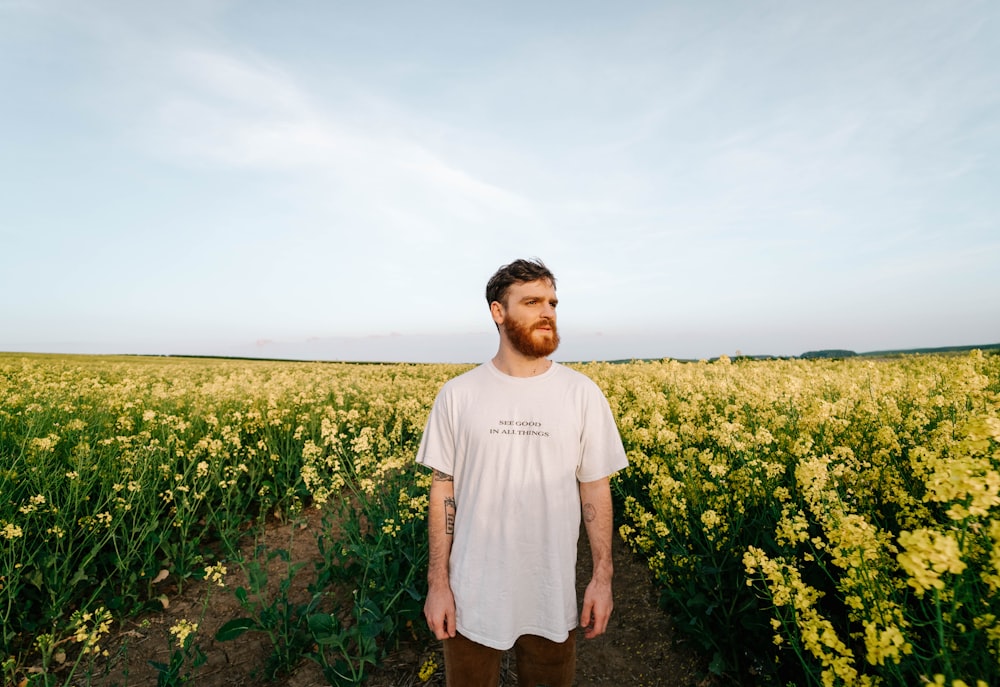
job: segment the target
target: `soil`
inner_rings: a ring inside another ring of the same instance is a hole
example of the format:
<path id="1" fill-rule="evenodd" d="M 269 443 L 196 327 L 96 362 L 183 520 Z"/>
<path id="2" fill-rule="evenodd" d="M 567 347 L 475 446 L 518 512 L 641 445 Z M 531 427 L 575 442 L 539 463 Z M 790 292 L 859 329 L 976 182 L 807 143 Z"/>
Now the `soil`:
<path id="1" fill-rule="evenodd" d="M 168 629 L 182 619 L 199 621 L 198 644 L 208 657 L 189 683 L 202 687 L 269 686 L 288 687 L 322 687 L 328 684 L 317 664 L 305 658 L 289 675 L 272 680 L 264 679 L 263 668 L 272 646 L 263 634 L 249 632 L 234 641 L 216 642 L 213 635 L 225 622 L 244 615 L 232 590 L 246 583 L 237 565 L 229 564 L 225 591 L 197 581 L 186 585 L 180 593 L 169 578 L 157 584 L 165 606 L 162 611 L 128 619 L 103 643 L 111 658 L 91 684 L 107 687 L 156 687 L 158 674 L 149 662 L 169 662 Z M 652 578 L 644 563 L 616 536 L 614 540 L 615 580 L 615 607 L 606 635 L 589 640 L 579 636 L 576 686 L 619 685 L 634 687 L 713 687 L 717 684 L 707 673 L 706 660 L 679 638 L 669 617 L 659 608 Z M 443 667 L 439 667 L 425 683 L 419 679 L 420 669 L 430 657 L 443 666 L 440 642 L 408 636 L 372 673 L 365 684 L 370 687 L 398 687 L 445 684 Z M 310 562 L 318 557 L 313 531 L 321 525 L 318 514 L 311 513 L 302 524 L 270 524 L 265 530 L 262 541 L 270 550 L 285 549 L 291 553 L 292 562 L 306 561 L 303 573 L 294 578 L 289 597 L 304 599 Z M 590 554 L 586 536 L 580 536 L 577 595 L 581 598 L 590 574 Z M 504 656 L 500 687 L 517 685 L 512 651 Z M 285 562 L 272 560 L 270 580 L 281 580 Z"/>

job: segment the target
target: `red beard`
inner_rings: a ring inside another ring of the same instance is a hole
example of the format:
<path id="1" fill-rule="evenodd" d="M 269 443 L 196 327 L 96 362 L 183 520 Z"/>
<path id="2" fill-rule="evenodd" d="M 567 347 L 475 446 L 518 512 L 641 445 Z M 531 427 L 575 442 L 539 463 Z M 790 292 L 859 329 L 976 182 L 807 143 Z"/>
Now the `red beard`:
<path id="1" fill-rule="evenodd" d="M 502 325 L 513 348 L 526 357 L 535 358 L 545 357 L 552 354 L 558 347 L 560 340 L 554 320 L 545 319 L 530 325 L 526 323 L 516 321 L 508 318 Z M 543 331 L 535 332 L 542 326 L 550 326 L 550 331 Z"/>

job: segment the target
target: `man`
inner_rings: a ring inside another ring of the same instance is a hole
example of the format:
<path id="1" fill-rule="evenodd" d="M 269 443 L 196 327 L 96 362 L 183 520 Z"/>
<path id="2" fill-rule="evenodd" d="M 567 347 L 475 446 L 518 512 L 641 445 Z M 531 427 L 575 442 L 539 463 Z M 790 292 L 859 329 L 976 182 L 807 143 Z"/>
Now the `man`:
<path id="1" fill-rule="evenodd" d="M 575 676 L 577 611 L 575 573 L 581 512 L 593 555 L 593 576 L 587 586 L 579 619 L 588 639 L 604 634 L 612 609 L 612 503 L 608 477 L 628 464 L 607 400 L 590 378 L 548 359 L 557 347 L 555 278 L 542 262 L 519 260 L 500 268 L 487 284 L 486 298 L 499 334 L 499 349 L 494 359 L 446 383 L 437 396 L 416 459 L 434 470 L 429 500 L 430 557 L 425 615 L 430 628 L 444 643 L 446 682 L 451 687 L 497 687 L 502 651 L 514 647 L 520 686 L 570 687 Z"/>

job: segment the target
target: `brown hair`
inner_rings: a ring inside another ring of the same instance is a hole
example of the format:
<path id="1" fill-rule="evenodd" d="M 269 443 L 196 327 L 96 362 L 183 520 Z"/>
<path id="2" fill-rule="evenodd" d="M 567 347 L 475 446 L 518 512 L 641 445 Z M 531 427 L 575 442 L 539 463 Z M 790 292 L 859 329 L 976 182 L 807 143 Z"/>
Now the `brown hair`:
<path id="1" fill-rule="evenodd" d="M 554 289 L 557 282 L 551 271 L 538 258 L 531 260 L 518 259 L 511 263 L 500 267 L 487 283 L 486 290 L 486 303 L 491 304 L 495 301 L 500 303 L 506 307 L 506 300 L 509 289 L 514 283 L 525 283 L 544 279 L 550 281 Z"/>

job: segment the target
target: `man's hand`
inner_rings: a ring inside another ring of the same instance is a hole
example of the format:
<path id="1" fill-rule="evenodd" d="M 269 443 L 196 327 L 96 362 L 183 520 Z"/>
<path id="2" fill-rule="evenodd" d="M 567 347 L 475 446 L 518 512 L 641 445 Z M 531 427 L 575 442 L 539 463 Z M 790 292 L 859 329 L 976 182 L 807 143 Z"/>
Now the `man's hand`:
<path id="1" fill-rule="evenodd" d="M 456 611 L 454 597 L 450 587 L 443 585 L 439 585 L 430 589 L 425 602 L 424 613 L 429 627 L 437 639 L 444 639 L 453 638 L 456 633 Z"/>
<path id="2" fill-rule="evenodd" d="M 593 578 L 586 588 L 580 621 L 581 626 L 585 628 L 585 638 L 592 639 L 605 633 L 613 607 L 612 590 L 610 581 L 604 582 Z"/>

